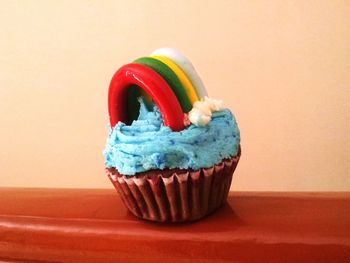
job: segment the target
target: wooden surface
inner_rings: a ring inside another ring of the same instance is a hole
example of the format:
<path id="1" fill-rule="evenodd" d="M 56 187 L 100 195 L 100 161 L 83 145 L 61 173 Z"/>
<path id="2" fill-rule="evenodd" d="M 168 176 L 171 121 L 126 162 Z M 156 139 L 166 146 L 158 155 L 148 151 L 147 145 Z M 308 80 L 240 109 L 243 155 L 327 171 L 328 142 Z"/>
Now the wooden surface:
<path id="1" fill-rule="evenodd" d="M 187 224 L 168 225 L 151 223 L 137 219 L 126 211 L 115 190 L 22 189 L 0 189 L 0 262 L 160 262 L 165 263 L 178 262 L 350 262 L 350 193 L 322 193 L 317 194 L 287 193 L 230 193 L 228 204 L 212 215 L 198 222 Z"/>

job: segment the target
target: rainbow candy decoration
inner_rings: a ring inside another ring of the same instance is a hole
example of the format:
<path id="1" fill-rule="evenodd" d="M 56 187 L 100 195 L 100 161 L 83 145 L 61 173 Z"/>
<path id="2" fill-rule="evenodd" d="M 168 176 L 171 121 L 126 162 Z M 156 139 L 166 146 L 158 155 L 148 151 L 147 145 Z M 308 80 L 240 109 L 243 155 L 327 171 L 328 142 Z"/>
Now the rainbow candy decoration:
<path id="1" fill-rule="evenodd" d="M 136 60 L 132 63 L 122 66 L 114 75 L 109 86 L 108 103 L 108 107 L 111 127 L 113 127 L 120 121 L 127 123 L 131 122 L 129 111 L 136 111 L 133 101 L 137 93 L 132 91 L 136 85 L 142 90 L 142 94 L 155 102 L 160 110 L 165 125 L 169 126 L 174 131 L 179 131 L 184 129 L 184 117 L 193 107 L 194 103 L 208 94 L 199 76 L 190 61 L 183 55 L 174 49 L 166 48 L 162 48 L 155 51 L 148 57 L 143 57 Z"/>

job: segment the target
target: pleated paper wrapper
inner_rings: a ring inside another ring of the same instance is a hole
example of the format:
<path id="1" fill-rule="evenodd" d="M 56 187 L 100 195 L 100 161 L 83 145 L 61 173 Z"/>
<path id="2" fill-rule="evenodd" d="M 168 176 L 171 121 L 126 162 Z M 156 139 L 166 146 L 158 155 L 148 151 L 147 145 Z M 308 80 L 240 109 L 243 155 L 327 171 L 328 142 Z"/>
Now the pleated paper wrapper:
<path id="1" fill-rule="evenodd" d="M 240 153 L 231 159 L 226 159 L 219 164 L 212 167 L 195 171 L 190 171 L 178 170 L 173 173 L 164 173 L 160 170 L 149 172 L 145 172 L 140 175 L 130 176 L 121 175 L 115 168 L 107 168 L 106 170 L 109 177 L 122 199 L 124 203 L 131 213 L 140 218 L 153 221 L 166 222 L 181 222 L 197 220 L 213 212 L 225 203 L 229 192 L 233 173 L 238 163 L 240 157 Z"/>

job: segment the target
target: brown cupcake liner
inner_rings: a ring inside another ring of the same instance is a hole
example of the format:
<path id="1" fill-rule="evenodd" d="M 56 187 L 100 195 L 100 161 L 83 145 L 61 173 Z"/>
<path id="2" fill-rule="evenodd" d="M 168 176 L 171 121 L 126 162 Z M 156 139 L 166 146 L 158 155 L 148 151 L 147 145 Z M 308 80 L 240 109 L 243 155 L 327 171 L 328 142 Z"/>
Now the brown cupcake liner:
<path id="1" fill-rule="evenodd" d="M 237 156 L 227 159 L 212 167 L 195 171 L 175 169 L 167 170 L 155 170 L 141 173 L 134 176 L 126 176 L 121 174 L 114 168 L 110 168 L 106 169 L 108 176 L 118 192 L 122 200 L 131 213 L 140 218 L 153 221 L 166 222 L 180 222 L 197 220 L 213 212 L 225 203 L 229 192 L 233 173 L 238 163 L 240 156 L 240 150 Z"/>

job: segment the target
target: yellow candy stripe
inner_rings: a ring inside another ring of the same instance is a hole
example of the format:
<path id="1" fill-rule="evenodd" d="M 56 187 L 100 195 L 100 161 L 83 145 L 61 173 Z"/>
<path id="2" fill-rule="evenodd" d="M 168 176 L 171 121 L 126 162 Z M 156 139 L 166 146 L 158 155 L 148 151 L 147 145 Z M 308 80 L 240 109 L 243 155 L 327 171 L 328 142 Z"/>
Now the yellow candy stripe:
<path id="1" fill-rule="evenodd" d="M 183 71 L 178 65 L 168 58 L 161 56 L 150 56 L 162 62 L 168 66 L 177 76 L 184 88 L 192 104 L 196 101 L 198 101 L 199 97 L 195 89 L 190 81 L 186 75 Z"/>

